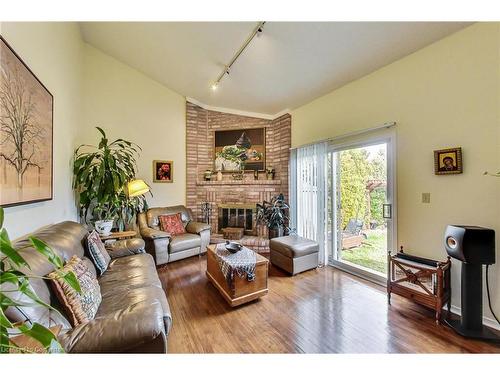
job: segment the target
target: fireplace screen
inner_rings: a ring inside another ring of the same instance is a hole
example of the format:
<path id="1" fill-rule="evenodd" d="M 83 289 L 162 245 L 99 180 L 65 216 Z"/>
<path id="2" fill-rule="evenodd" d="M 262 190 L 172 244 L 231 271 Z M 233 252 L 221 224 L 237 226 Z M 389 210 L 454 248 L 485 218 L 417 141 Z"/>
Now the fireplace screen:
<path id="1" fill-rule="evenodd" d="M 233 205 L 219 205 L 218 216 L 218 230 L 220 234 L 223 229 L 229 227 L 244 228 L 245 234 L 249 235 L 253 235 L 255 231 L 255 217 L 256 205 L 239 205 L 235 204 Z"/>

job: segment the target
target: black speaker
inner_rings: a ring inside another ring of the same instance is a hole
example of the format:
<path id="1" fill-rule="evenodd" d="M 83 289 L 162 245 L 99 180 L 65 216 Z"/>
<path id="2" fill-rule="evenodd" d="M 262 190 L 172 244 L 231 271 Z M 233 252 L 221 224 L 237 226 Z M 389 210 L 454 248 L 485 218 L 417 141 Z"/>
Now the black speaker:
<path id="1" fill-rule="evenodd" d="M 476 226 L 450 225 L 446 228 L 445 237 L 445 246 L 446 250 L 451 257 L 469 264 L 495 264 L 495 231 L 491 229 Z"/>
<path id="2" fill-rule="evenodd" d="M 446 229 L 444 237 L 444 245 L 447 252 L 450 256 L 463 262 L 461 270 L 461 315 L 460 319 L 455 319 L 448 317 L 445 321 L 449 326 L 462 336 L 488 340 L 499 341 L 500 337 L 490 330 L 482 325 L 482 296 L 483 292 L 482 287 L 482 269 L 483 265 L 490 265 L 495 263 L 495 234 L 494 230 L 477 226 L 455 225 L 449 225 Z"/>

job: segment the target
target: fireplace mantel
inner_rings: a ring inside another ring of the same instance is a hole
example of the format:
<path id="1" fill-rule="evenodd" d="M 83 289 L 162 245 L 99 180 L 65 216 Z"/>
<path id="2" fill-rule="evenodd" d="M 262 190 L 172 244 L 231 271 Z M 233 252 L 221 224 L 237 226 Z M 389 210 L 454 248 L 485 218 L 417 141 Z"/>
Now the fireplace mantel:
<path id="1" fill-rule="evenodd" d="M 208 186 L 241 185 L 246 185 L 250 186 L 255 185 L 263 186 L 268 185 L 280 185 L 282 184 L 281 180 L 224 180 L 220 181 L 197 181 L 196 184 L 198 186 Z"/>

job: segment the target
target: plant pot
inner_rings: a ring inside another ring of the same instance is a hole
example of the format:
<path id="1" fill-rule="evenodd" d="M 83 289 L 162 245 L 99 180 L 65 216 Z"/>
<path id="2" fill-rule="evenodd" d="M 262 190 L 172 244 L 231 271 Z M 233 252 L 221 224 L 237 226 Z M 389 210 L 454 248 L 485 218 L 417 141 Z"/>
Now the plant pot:
<path id="1" fill-rule="evenodd" d="M 113 226 L 113 220 L 101 220 L 95 222 L 95 228 L 99 234 L 106 236 L 110 234 Z"/>
<path id="2" fill-rule="evenodd" d="M 278 237 L 282 237 L 284 234 L 284 228 L 282 227 L 272 227 L 274 228 L 269 228 L 269 236 L 268 234 L 269 239 L 275 238 Z"/>

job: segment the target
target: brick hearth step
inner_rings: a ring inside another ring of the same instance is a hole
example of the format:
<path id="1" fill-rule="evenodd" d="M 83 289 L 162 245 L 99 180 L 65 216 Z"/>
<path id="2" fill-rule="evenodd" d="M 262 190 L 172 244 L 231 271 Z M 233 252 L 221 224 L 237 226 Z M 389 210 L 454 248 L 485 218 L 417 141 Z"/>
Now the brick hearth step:
<path id="1" fill-rule="evenodd" d="M 269 253 L 269 239 L 264 237 L 252 236 L 246 235 L 236 242 L 243 244 L 242 245 L 251 249 L 259 253 Z M 211 234 L 210 244 L 222 243 L 226 241 L 221 234 Z"/>

